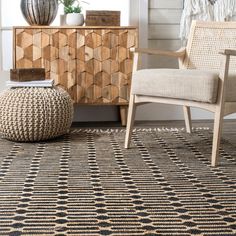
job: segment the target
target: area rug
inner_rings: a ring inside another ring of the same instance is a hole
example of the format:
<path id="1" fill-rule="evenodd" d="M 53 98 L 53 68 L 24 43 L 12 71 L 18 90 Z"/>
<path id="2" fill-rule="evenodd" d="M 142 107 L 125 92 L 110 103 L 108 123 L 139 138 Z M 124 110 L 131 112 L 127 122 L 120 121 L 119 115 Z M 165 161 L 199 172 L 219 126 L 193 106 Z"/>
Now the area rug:
<path id="1" fill-rule="evenodd" d="M 138 129 L 134 130 L 131 148 L 127 150 L 124 147 L 125 130 L 121 129 L 106 130 L 94 129 L 75 129 L 63 137 L 48 142 L 36 143 L 14 143 L 0 138 L 0 235 L 16 236 L 21 235 L 72 235 L 76 236 L 85 235 L 95 236 L 104 235 L 140 235 L 189 236 L 193 235 L 210 236 L 236 236 L 236 137 L 232 132 L 223 138 L 221 148 L 221 162 L 219 167 L 213 169 L 210 165 L 210 161 L 212 134 L 211 130 L 198 128 L 191 135 L 180 129 Z"/>

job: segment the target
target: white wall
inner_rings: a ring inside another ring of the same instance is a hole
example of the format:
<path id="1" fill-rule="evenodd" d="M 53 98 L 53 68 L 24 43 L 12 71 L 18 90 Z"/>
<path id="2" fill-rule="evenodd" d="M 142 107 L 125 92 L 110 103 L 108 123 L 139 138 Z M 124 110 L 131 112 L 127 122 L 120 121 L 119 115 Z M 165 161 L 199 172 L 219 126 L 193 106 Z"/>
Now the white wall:
<path id="1" fill-rule="evenodd" d="M 183 6 L 183 0 L 149 0 L 149 16 L 148 20 L 149 22 L 148 43 L 150 48 L 160 48 L 164 50 L 178 50 L 181 46 L 181 42 L 179 39 L 179 25 L 181 17 Z M 150 56 L 149 58 L 149 62 L 148 66 L 151 68 L 158 67 L 160 68 L 165 67 L 177 68 L 178 64 L 176 59 L 172 59 L 168 57 Z"/>

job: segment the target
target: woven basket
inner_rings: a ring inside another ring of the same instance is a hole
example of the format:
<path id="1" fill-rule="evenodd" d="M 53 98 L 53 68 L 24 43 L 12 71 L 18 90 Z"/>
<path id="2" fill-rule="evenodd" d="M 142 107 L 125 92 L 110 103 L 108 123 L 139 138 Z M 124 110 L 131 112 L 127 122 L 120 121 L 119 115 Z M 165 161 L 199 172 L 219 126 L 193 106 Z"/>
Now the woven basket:
<path id="1" fill-rule="evenodd" d="M 0 131 L 4 137 L 12 141 L 29 142 L 51 139 L 64 134 L 67 132 L 71 125 L 73 116 L 73 105 L 69 94 L 60 88 L 41 88 L 29 87 L 27 88 L 14 88 L 7 90 L 0 95 Z"/>

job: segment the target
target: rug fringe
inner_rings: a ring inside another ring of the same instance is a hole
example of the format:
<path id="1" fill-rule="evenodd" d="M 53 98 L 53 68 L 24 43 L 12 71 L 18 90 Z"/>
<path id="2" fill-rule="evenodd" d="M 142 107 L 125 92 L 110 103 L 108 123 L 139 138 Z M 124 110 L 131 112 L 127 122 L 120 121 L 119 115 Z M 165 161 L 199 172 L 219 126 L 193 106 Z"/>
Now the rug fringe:
<path id="1" fill-rule="evenodd" d="M 107 134 L 112 133 L 125 133 L 127 129 L 123 128 L 114 128 L 116 129 L 108 128 L 82 128 L 78 129 L 76 128 L 72 128 L 70 131 L 70 133 L 103 133 Z M 133 132 L 175 132 L 184 131 L 187 130 L 183 127 L 179 128 L 173 127 L 169 128 L 163 127 L 161 128 L 135 128 L 134 127 Z M 191 129 L 194 131 L 195 130 L 210 130 L 210 128 L 208 127 L 195 127 Z"/>

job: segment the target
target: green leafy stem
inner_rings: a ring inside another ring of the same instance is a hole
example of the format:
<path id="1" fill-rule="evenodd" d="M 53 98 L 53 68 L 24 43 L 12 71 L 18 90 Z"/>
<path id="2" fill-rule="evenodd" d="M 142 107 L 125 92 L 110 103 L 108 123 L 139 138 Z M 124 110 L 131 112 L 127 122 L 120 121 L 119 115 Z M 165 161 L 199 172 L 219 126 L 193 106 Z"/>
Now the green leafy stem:
<path id="1" fill-rule="evenodd" d="M 65 14 L 72 13 L 81 13 L 82 9 L 81 2 L 86 3 L 88 2 L 76 0 L 58 0 L 60 4 L 62 4 L 64 7 L 64 12 Z"/>

